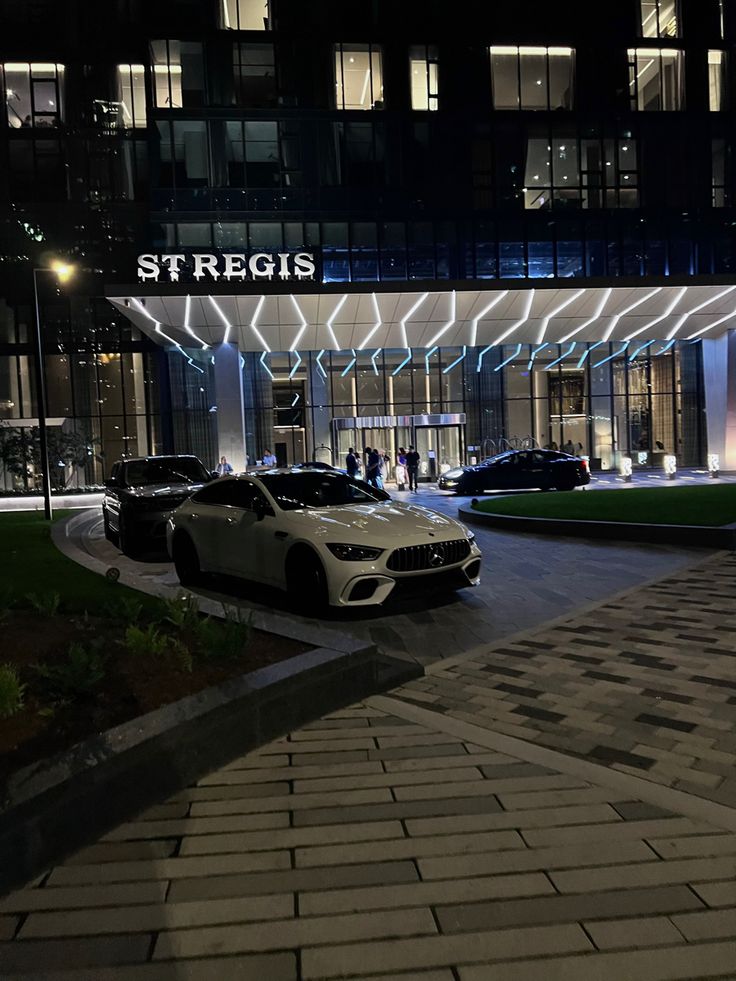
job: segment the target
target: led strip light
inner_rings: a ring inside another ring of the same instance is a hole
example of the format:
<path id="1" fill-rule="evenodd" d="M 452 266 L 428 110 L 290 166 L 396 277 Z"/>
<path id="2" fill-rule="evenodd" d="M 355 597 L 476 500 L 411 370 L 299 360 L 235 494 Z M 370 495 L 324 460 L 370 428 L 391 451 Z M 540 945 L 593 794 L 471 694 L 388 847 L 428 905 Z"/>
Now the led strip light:
<path id="1" fill-rule="evenodd" d="M 368 334 L 358 348 L 358 350 L 362 350 L 366 347 L 377 331 L 382 325 L 382 320 L 375 292 L 371 294 L 376 318 L 376 322 Z"/>
<path id="2" fill-rule="evenodd" d="M 649 329 L 655 326 L 667 318 L 672 312 L 679 302 L 687 292 L 688 287 L 682 287 L 678 292 L 673 301 L 669 304 L 664 313 L 663 313 L 648 323 L 634 331 L 623 339 L 629 342 Z"/>
<path id="3" fill-rule="evenodd" d="M 130 298 L 130 302 L 134 304 L 139 311 L 154 325 L 155 332 L 169 342 L 176 348 L 192 367 L 199 372 L 204 374 L 204 370 L 198 366 L 177 341 L 162 330 L 160 322 L 153 318 L 140 301 L 134 298 Z"/>
<path id="4" fill-rule="evenodd" d="M 184 330 L 198 342 L 202 345 L 202 349 L 208 349 L 209 345 L 204 342 L 192 329 L 189 324 L 191 309 L 191 297 L 188 293 L 186 296 L 185 305 Z"/>
<path id="5" fill-rule="evenodd" d="M 265 300 L 265 295 L 262 295 L 259 300 L 254 314 L 250 323 L 250 327 L 258 340 L 266 352 L 270 353 L 271 349 L 265 339 L 258 330 L 257 325 Z"/>
<path id="6" fill-rule="evenodd" d="M 450 365 L 443 369 L 443 374 L 447 374 L 463 360 L 466 356 L 467 350 L 467 346 L 463 345 L 462 350 L 462 354 L 455 359 Z"/>
<path id="7" fill-rule="evenodd" d="M 609 287 L 606 291 L 594 315 L 577 328 L 567 334 L 561 338 L 558 343 L 565 343 L 596 321 L 600 318 L 607 302 L 611 295 L 613 288 Z"/>
<path id="8" fill-rule="evenodd" d="M 574 341 L 570 343 L 569 348 L 563 354 L 546 366 L 546 370 L 548 371 L 564 360 L 566 358 L 572 354 L 576 346 L 576 342 Z"/>
<path id="9" fill-rule="evenodd" d="M 289 350 L 290 352 L 298 353 L 296 350 L 301 339 L 308 326 L 308 324 L 302 312 L 294 295 L 291 293 L 290 298 L 301 322 L 301 327 L 296 336 Z"/>
<path id="10" fill-rule="evenodd" d="M 570 297 L 569 297 L 550 313 L 543 318 L 537 343 L 542 344 L 545 338 L 548 326 L 551 320 L 582 295 L 587 290 L 583 287 Z"/>
<path id="11" fill-rule="evenodd" d="M 526 308 L 525 316 L 514 324 L 495 341 L 485 347 L 479 354 L 476 371 L 481 372 L 483 359 L 485 355 L 493 346 L 501 344 L 503 340 L 516 330 L 519 327 L 526 323 L 529 318 L 534 297 L 535 289 L 529 290 L 529 297 Z"/>
<path id="12" fill-rule="evenodd" d="M 640 298 L 620 313 L 613 316 L 612 320 L 603 337 L 603 342 L 608 341 L 621 318 L 625 316 L 637 307 L 661 291 L 662 287 L 657 287 L 645 296 Z"/>
<path id="13" fill-rule="evenodd" d="M 225 327 L 225 331 L 222 342 L 224 344 L 229 343 L 230 335 L 232 328 L 231 324 L 218 304 L 211 295 L 208 298 L 211 304 L 221 319 Z"/>
<path id="14" fill-rule="evenodd" d="M 429 294 L 428 292 L 425 292 L 413 305 L 409 311 L 400 321 L 400 325 L 402 333 L 402 346 L 409 351 L 409 347 L 407 338 L 406 325 L 411 316 L 417 311 Z"/>
<path id="15" fill-rule="evenodd" d="M 347 294 L 344 294 L 336 306 L 333 312 L 326 322 L 327 327 L 333 344 L 334 350 L 340 350 L 340 349 L 333 327 L 333 323 L 342 307 L 347 299 Z"/>
<path id="16" fill-rule="evenodd" d="M 706 300 L 681 316 L 664 340 L 668 341 L 675 337 L 679 330 L 691 316 L 717 300 L 730 293 L 736 288 L 736 286 L 731 286 Z"/>
<path id="17" fill-rule="evenodd" d="M 470 343 L 468 345 L 472 347 L 476 346 L 477 338 L 478 324 L 502 299 L 508 295 L 509 290 L 504 290 L 493 299 L 476 317 L 472 319 L 471 326 Z"/>
<path id="18" fill-rule="evenodd" d="M 687 340 L 691 341 L 696 339 L 706 332 L 736 316 L 736 308 L 734 311 L 718 319 L 712 323 L 688 336 Z"/>
<path id="19" fill-rule="evenodd" d="M 435 345 L 438 340 L 455 324 L 456 320 L 457 307 L 456 298 L 456 291 L 452 290 L 450 297 L 450 318 L 447 322 L 430 341 L 428 346 Z"/>

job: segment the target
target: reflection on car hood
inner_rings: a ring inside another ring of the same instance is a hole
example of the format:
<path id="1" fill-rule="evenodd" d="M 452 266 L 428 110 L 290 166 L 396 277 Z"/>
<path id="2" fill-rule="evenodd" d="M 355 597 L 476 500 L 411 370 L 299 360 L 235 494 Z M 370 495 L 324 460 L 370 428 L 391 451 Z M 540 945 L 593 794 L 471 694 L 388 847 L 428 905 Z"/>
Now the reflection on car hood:
<path id="1" fill-rule="evenodd" d="M 440 540 L 451 540 L 466 536 L 466 530 L 460 522 L 421 506 L 392 501 L 338 506 L 334 507 L 283 512 L 285 517 L 295 525 L 303 525 L 305 533 L 327 541 L 368 544 L 386 548 L 429 541 L 433 538 Z"/>
<path id="2" fill-rule="evenodd" d="M 131 497 L 138 499 L 154 500 L 158 498 L 168 498 L 173 497 L 180 498 L 187 497 L 199 490 L 205 485 L 201 483 L 195 483 L 191 484 L 183 483 L 156 484 L 154 485 L 144 485 L 136 487 L 125 488 L 124 493 Z"/>

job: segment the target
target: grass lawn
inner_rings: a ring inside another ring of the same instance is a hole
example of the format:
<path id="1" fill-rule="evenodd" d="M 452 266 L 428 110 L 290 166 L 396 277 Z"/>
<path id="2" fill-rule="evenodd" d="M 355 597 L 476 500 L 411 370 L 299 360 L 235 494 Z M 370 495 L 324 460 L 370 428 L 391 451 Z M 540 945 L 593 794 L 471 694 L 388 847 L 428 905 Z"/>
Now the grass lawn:
<path id="1" fill-rule="evenodd" d="M 538 493 L 482 500 L 474 507 L 479 511 L 528 517 L 658 524 L 720 526 L 736 522 L 736 484 L 687 487 L 682 486 L 657 488 L 543 493 Z"/>
<path id="2" fill-rule="evenodd" d="M 105 604 L 126 597 L 135 597 L 145 608 L 157 606 L 158 601 L 119 584 L 113 583 L 74 562 L 59 551 L 51 540 L 49 525 L 38 512 L 0 512 L 0 593 L 10 593 L 17 600 L 21 600 L 29 593 L 40 595 L 58 593 L 63 607 L 69 611 L 98 613 Z M 54 516 L 54 521 L 65 517 L 69 511 L 58 511 Z"/>

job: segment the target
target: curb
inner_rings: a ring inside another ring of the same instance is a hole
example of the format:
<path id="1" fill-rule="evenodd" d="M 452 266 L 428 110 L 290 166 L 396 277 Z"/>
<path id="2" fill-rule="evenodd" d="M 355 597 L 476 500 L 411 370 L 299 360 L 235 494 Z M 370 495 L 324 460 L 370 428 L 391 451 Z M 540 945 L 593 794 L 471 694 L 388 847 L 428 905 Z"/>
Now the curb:
<path id="1" fill-rule="evenodd" d="M 56 757 L 33 764 L 14 774 L 0 791 L 0 895 L 18 887 L 108 831 L 234 759 L 340 707 L 393 688 L 423 675 L 423 668 L 379 653 L 373 645 L 347 652 L 320 648 L 228 681 L 165 706 L 84 741 Z"/>
<path id="2" fill-rule="evenodd" d="M 658 525 L 634 523 L 530 517 L 480 512 L 467 505 L 458 507 L 458 515 L 467 523 L 488 526 L 510 531 L 658 544 L 666 544 L 736 550 L 736 524 L 721 526 L 674 525 L 666 524 Z"/>

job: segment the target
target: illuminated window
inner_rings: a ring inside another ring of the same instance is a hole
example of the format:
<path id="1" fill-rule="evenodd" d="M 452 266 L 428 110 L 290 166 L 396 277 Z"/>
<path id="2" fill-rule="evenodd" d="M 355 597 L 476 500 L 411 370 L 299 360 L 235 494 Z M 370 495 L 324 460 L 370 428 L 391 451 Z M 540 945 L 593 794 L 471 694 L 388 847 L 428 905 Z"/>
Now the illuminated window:
<path id="1" fill-rule="evenodd" d="M 547 109 L 573 109 L 574 61 L 574 51 L 569 47 L 492 46 L 490 50 L 493 88 L 494 109 L 546 110 Z"/>
<path id="2" fill-rule="evenodd" d="M 64 65 L 49 63 L 4 63 L 7 122 L 10 128 L 57 127 L 62 119 Z"/>
<path id="3" fill-rule="evenodd" d="M 157 108 L 174 109 L 196 107 L 201 107 L 204 102 L 204 75 L 202 45 L 198 42 L 168 41 L 151 41 L 154 82 L 154 103 Z"/>
<path id="4" fill-rule="evenodd" d="M 578 141 L 576 135 L 554 136 L 541 135 L 528 137 L 524 178 L 524 205 L 526 210 L 571 209 L 601 209 L 638 207 L 637 147 L 634 139 L 626 136 L 618 139 L 604 138 L 585 138 Z"/>
<path id="5" fill-rule="evenodd" d="M 221 0 L 221 27 L 225 29 L 249 31 L 262 31 L 270 29 L 270 16 L 268 0 Z"/>
<path id="6" fill-rule="evenodd" d="M 335 48 L 335 78 L 336 108 L 360 110 L 383 109 L 382 57 L 380 47 L 368 44 L 337 44 Z"/>
<path id="7" fill-rule="evenodd" d="M 650 111 L 662 110 L 667 111 L 684 109 L 684 54 L 681 50 L 652 48 L 628 49 L 629 73 L 629 91 L 631 108 L 635 110 Z"/>
<path id="8" fill-rule="evenodd" d="M 412 109 L 434 111 L 438 109 L 438 58 L 436 45 L 417 45 L 410 48 L 409 61 Z"/>
<path id="9" fill-rule="evenodd" d="M 641 36 L 647 38 L 675 38 L 679 36 L 679 22 L 677 6 L 677 0 L 640 0 L 641 22 Z"/>
<path id="10" fill-rule="evenodd" d="M 117 82 L 118 126 L 126 128 L 140 128 L 145 127 L 147 122 L 145 82 L 145 70 L 143 65 L 121 64 L 118 68 Z"/>
<path id="11" fill-rule="evenodd" d="M 709 50 L 708 55 L 709 90 L 709 107 L 711 111 L 720 111 L 726 108 L 726 54 L 719 50 Z"/>

